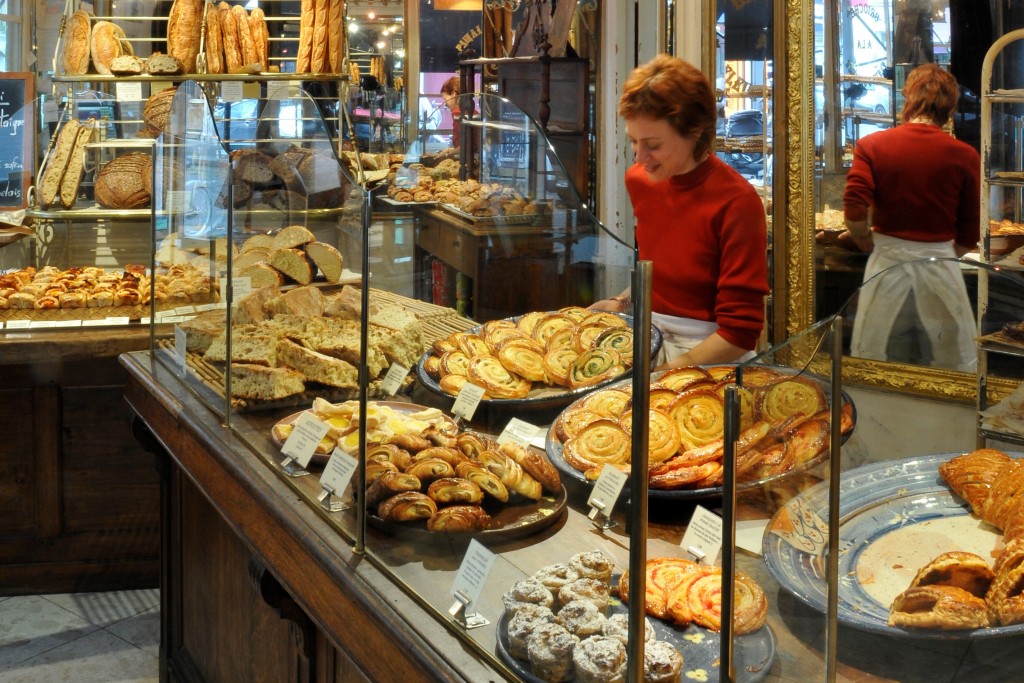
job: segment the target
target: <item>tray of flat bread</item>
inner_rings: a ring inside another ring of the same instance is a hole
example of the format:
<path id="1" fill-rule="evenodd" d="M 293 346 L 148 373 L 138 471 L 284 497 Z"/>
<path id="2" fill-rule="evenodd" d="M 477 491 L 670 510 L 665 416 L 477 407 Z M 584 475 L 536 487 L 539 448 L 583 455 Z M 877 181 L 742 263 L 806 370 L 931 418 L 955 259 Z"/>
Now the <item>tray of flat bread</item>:
<path id="1" fill-rule="evenodd" d="M 413 540 L 431 541 L 442 535 L 462 540 L 498 541 L 534 534 L 559 520 L 568 500 L 558 472 L 539 450 L 514 444 L 500 444 L 487 435 L 460 430 L 452 419 L 436 408 L 398 401 L 370 401 L 366 413 L 366 499 L 369 523 L 389 534 Z M 340 457 L 359 455 L 359 406 L 357 401 L 333 403 L 317 397 L 310 408 L 282 419 L 272 429 L 271 439 L 279 449 L 285 442 L 296 419 L 305 411 L 329 425 L 329 431 L 317 447 L 312 461 L 323 466 L 332 453 L 341 452 Z"/>
<path id="2" fill-rule="evenodd" d="M 485 390 L 484 405 L 514 408 L 548 408 L 566 405 L 583 394 L 622 378 L 632 366 L 633 337 L 632 316 L 571 306 L 556 311 L 530 312 L 521 316 L 491 321 L 436 341 L 416 364 L 417 379 L 430 391 L 443 396 L 455 397 L 467 381 Z M 656 356 L 662 345 L 661 331 L 651 325 L 651 357 Z"/>
<path id="3" fill-rule="evenodd" d="M 839 568 L 838 621 L 847 626 L 888 636 L 941 640 L 1019 637 L 1024 633 L 1024 604 L 1021 597 L 1021 576 L 1024 571 L 1024 519 L 1019 502 L 1024 499 L 1024 454 L 981 449 L 968 453 L 941 453 L 861 466 L 842 473 L 840 481 L 839 524 Z M 828 529 L 828 481 L 807 489 L 778 510 L 765 531 L 762 550 L 768 569 L 782 588 L 812 608 L 824 612 L 827 604 L 825 586 L 819 571 Z"/>
<path id="4" fill-rule="evenodd" d="M 714 498 L 722 495 L 724 444 L 724 391 L 735 382 L 736 365 L 687 366 L 651 375 L 649 430 L 649 498 L 674 500 Z M 788 368 L 752 365 L 743 368 L 742 388 L 737 388 L 741 404 L 740 436 L 736 444 L 738 489 L 748 489 L 811 469 L 829 457 L 830 405 L 822 379 Z M 591 486 L 606 465 L 628 471 L 631 460 L 631 381 L 623 380 L 597 390 L 573 401 L 553 422 L 546 437 L 546 450 L 551 460 L 567 479 Z M 846 440 L 854 429 L 857 415 L 851 398 L 843 393 L 841 437 Z"/>

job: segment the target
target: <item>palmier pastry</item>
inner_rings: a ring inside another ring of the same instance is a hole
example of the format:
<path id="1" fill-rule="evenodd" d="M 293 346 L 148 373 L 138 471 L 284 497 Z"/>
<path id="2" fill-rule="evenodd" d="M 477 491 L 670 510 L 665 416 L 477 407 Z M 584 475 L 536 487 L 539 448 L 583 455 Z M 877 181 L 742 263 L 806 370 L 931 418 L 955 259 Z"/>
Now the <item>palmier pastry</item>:
<path id="1" fill-rule="evenodd" d="M 808 416 L 824 411 L 828 406 L 823 389 L 817 381 L 803 377 L 794 377 L 759 388 L 755 394 L 756 400 L 755 411 L 761 418 L 776 422 L 797 414 Z"/>
<path id="2" fill-rule="evenodd" d="M 681 392 L 694 382 L 707 380 L 711 378 L 705 370 L 697 366 L 685 366 L 672 369 L 666 372 L 657 379 L 657 383 L 662 386 Z"/>
<path id="3" fill-rule="evenodd" d="M 543 494 L 543 488 L 540 482 L 524 471 L 522 467 L 510 457 L 499 451 L 487 450 L 478 455 L 478 462 L 497 476 L 508 489 L 532 500 L 540 500 Z"/>
<path id="4" fill-rule="evenodd" d="M 523 605 L 540 605 L 551 609 L 555 603 L 555 595 L 538 581 L 531 578 L 517 580 L 502 596 L 503 605 L 506 611 L 513 614 Z"/>
<path id="5" fill-rule="evenodd" d="M 522 604 L 508 620 L 507 631 L 509 646 L 509 654 L 518 659 L 528 660 L 527 642 L 529 637 L 538 626 L 547 623 L 555 623 L 555 615 L 549 607 L 535 604 Z"/>
<path id="6" fill-rule="evenodd" d="M 436 511 L 436 504 L 427 496 L 419 492 L 408 492 L 395 495 L 383 501 L 378 507 L 377 514 L 382 520 L 396 522 L 407 522 L 430 518 Z"/>
<path id="7" fill-rule="evenodd" d="M 489 397 L 508 399 L 522 399 L 528 395 L 532 387 L 531 383 L 527 380 L 510 372 L 501 363 L 498 359 L 492 356 L 481 356 L 477 355 L 470 359 L 466 373 L 469 381 L 483 388 Z"/>
<path id="8" fill-rule="evenodd" d="M 579 404 L 582 407 L 608 417 L 618 418 L 624 411 L 631 400 L 631 392 L 627 389 L 611 387 L 593 392 L 582 399 Z"/>
<path id="9" fill-rule="evenodd" d="M 558 493 L 561 489 L 561 479 L 557 470 L 545 456 L 534 449 L 510 441 L 498 447 L 498 451 L 514 461 L 531 477 L 537 480 L 545 490 L 551 493 Z"/>
<path id="10" fill-rule="evenodd" d="M 455 470 L 451 465 L 443 460 L 436 458 L 426 458 L 409 464 L 406 469 L 406 473 L 414 476 L 424 483 L 445 477 L 451 477 L 455 476 Z"/>
<path id="11" fill-rule="evenodd" d="M 617 422 L 607 419 L 602 419 L 591 423 L 585 427 L 576 435 L 563 444 L 563 458 L 574 468 L 581 471 L 602 467 L 606 464 L 613 465 L 627 465 L 630 461 L 631 440 L 629 435 Z"/>
<path id="12" fill-rule="evenodd" d="M 985 501 L 989 494 L 992 484 L 999 476 L 1005 466 L 1013 462 L 1012 458 L 1002 451 L 987 448 L 960 455 L 939 465 L 939 474 L 955 493 L 968 502 L 975 513 L 980 515 Z"/>
<path id="13" fill-rule="evenodd" d="M 672 418 L 664 411 L 652 408 L 648 412 L 648 461 L 651 465 L 661 463 L 670 458 L 680 450 L 682 443 L 678 429 Z M 632 434 L 632 410 L 623 413 L 618 422 L 628 434 Z"/>
<path id="14" fill-rule="evenodd" d="M 594 339 L 592 343 L 595 348 L 610 348 L 618 352 L 623 362 L 627 367 L 632 365 L 633 359 L 633 332 L 631 328 L 625 327 L 613 327 L 609 328 L 604 328 Z"/>
<path id="15" fill-rule="evenodd" d="M 436 502 L 444 505 L 453 504 L 462 504 L 479 505 L 483 499 L 483 492 L 479 486 L 469 480 L 459 477 L 443 477 L 432 481 L 427 490 L 427 495 Z"/>
<path id="16" fill-rule="evenodd" d="M 611 349 L 592 349 L 583 353 L 573 362 L 568 374 L 568 385 L 571 389 L 575 389 L 594 385 L 622 374 L 625 368 L 618 353 Z"/>
<path id="17" fill-rule="evenodd" d="M 546 378 L 543 362 L 543 354 L 526 346 L 509 344 L 501 347 L 497 354 L 500 363 L 511 372 L 531 382 L 544 382 Z"/>
<path id="18" fill-rule="evenodd" d="M 562 586 L 557 593 L 558 602 L 562 605 L 566 605 L 574 601 L 581 600 L 591 601 L 603 615 L 607 613 L 610 595 L 608 583 L 602 580 L 589 578 L 578 578 Z"/>
<path id="19" fill-rule="evenodd" d="M 669 407 L 668 412 L 676 424 L 684 449 L 691 449 L 708 444 L 723 437 L 725 420 L 724 409 L 724 401 L 721 396 L 712 390 L 699 389 L 691 391 L 684 391 Z"/>
<path id="20" fill-rule="evenodd" d="M 669 597 L 685 578 L 700 574 L 702 568 L 696 562 L 683 558 L 658 558 L 647 561 L 645 568 L 646 574 L 645 588 L 646 592 L 644 597 L 646 614 L 658 618 L 665 618 L 667 614 Z M 629 579 L 628 572 L 623 572 L 618 585 L 619 598 L 626 604 L 629 600 Z"/>
<path id="21" fill-rule="evenodd" d="M 561 386 L 569 386 L 569 375 L 574 363 L 579 356 L 571 347 L 560 347 L 546 352 L 544 356 L 544 369 L 549 383 Z"/>
<path id="22" fill-rule="evenodd" d="M 578 553 L 571 558 L 568 564 L 570 570 L 580 578 L 591 578 L 600 580 L 606 583 L 610 582 L 614 565 L 613 559 L 600 550 L 593 550 L 585 552 Z"/>
<path id="23" fill-rule="evenodd" d="M 546 623 L 537 627 L 529 637 L 527 650 L 532 673 L 538 678 L 549 683 L 557 683 L 571 680 L 574 674 L 572 653 L 579 639 L 571 634 L 562 626 L 556 623 Z"/>
<path id="24" fill-rule="evenodd" d="M 402 492 L 419 491 L 421 487 L 421 482 L 415 475 L 385 468 L 366 489 L 366 499 L 367 505 L 372 506 L 387 498 Z"/>
<path id="25" fill-rule="evenodd" d="M 602 633 L 606 616 L 598 610 L 597 606 L 590 600 L 578 600 L 562 606 L 556 617 L 556 622 L 564 626 L 568 631 L 582 640 Z"/>
<path id="26" fill-rule="evenodd" d="M 467 460 L 456 464 L 456 475 L 474 483 L 485 493 L 502 502 L 507 502 L 509 498 L 509 491 L 497 476 L 478 463 Z"/>
<path id="27" fill-rule="evenodd" d="M 985 601 L 957 587 L 938 585 L 929 585 L 910 588 L 896 596 L 890 608 L 888 625 L 898 627 L 916 629 L 961 630 L 986 627 L 990 624 Z"/>

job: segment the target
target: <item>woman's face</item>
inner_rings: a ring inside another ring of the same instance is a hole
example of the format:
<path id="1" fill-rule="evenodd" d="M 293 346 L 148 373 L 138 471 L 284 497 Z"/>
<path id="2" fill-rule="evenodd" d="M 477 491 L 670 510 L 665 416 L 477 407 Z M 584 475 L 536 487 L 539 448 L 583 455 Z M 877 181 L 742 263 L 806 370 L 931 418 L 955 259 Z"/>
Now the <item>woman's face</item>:
<path id="1" fill-rule="evenodd" d="M 654 118 L 640 115 L 625 119 L 626 132 L 635 156 L 635 162 L 643 166 L 651 181 L 659 182 L 694 169 L 700 162 L 693 156 L 698 136 L 683 136 L 663 118 Z"/>

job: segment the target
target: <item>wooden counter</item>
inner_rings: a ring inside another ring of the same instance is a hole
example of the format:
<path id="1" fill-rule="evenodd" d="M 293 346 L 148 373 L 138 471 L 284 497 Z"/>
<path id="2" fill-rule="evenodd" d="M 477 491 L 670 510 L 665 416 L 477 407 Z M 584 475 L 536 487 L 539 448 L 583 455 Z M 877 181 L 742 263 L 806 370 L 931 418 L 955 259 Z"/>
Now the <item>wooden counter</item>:
<path id="1" fill-rule="evenodd" d="M 137 325 L 125 328 L 82 328 L 34 331 L 6 331 L 0 343 L 0 469 L 0 595 L 108 590 L 157 586 L 159 563 L 159 487 L 154 461 L 140 447 L 130 430 L 129 412 L 123 401 L 124 370 L 117 360 L 120 353 L 148 348 L 150 327 Z"/>
<path id="2" fill-rule="evenodd" d="M 128 371 L 127 398 L 166 464 L 163 486 L 162 680 L 178 681 L 492 681 L 516 678 L 494 654 L 502 593 L 515 581 L 552 562 L 566 561 L 573 553 L 598 548 L 612 555 L 619 567 L 628 566 L 628 524 L 599 532 L 584 515 L 582 492 L 570 490 L 570 509 L 555 524 L 531 536 L 487 543 L 498 556 L 476 608 L 491 624 L 465 632 L 447 617 L 450 590 L 466 548 L 441 539 L 398 538 L 368 527 L 366 555 L 354 554 L 349 540 L 354 524 L 352 511 L 329 513 L 318 506 L 319 475 L 293 479 L 282 474 L 268 428 L 284 415 L 251 413 L 233 418 L 233 432 L 225 427 L 164 368 L 152 365 L 147 353 L 132 353 L 121 358 Z M 839 628 L 837 682 L 1011 680 L 1004 676 L 1024 669 L 1024 655 L 1002 645 L 997 663 L 991 641 L 913 641 Z M 756 578 L 767 591 L 775 654 L 769 670 L 745 672 L 770 682 L 824 680 L 825 618 L 773 582 L 760 556 L 737 550 L 738 568 Z M 650 501 L 648 557 L 679 556 L 684 525 L 694 510 L 694 501 Z"/>

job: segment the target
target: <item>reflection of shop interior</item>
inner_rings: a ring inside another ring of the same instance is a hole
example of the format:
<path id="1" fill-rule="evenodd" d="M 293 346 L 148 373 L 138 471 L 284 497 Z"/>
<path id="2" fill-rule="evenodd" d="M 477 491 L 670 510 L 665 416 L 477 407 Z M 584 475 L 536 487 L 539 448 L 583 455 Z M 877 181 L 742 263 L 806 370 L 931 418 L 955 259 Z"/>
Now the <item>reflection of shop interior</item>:
<path id="1" fill-rule="evenodd" d="M 406 54 L 401 5 L 377 7 L 371 3 L 365 7 L 360 3 L 350 3 L 348 20 L 349 50 L 349 107 L 355 132 L 355 139 L 360 151 L 389 152 L 402 152 L 407 144 L 402 123 L 406 109 L 403 72 Z"/>

